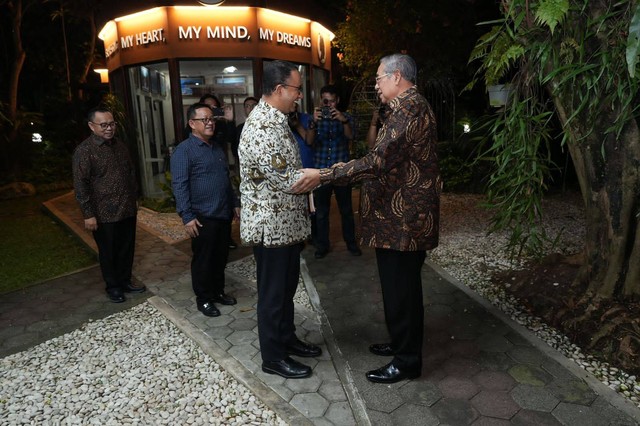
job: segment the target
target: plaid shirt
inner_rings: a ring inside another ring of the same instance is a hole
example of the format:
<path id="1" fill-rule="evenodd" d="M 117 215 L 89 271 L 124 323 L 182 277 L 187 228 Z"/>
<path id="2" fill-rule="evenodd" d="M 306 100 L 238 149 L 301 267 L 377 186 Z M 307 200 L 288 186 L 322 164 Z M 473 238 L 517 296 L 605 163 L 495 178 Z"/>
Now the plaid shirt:
<path id="1" fill-rule="evenodd" d="M 314 148 L 315 152 L 314 159 L 314 168 L 326 168 L 340 162 L 346 162 L 350 160 L 350 150 L 349 146 L 350 140 L 344 135 L 344 124 L 337 120 L 319 120 L 317 124 L 317 133 L 314 142 Z M 353 130 L 353 117 L 345 112 L 343 114 L 350 123 Z"/>

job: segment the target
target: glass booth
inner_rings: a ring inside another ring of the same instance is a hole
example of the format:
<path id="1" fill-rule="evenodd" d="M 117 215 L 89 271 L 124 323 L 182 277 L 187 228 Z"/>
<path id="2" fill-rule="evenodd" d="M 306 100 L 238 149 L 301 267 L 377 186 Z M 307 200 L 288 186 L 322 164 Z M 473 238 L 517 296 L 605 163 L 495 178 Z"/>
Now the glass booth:
<path id="1" fill-rule="evenodd" d="M 143 195 L 149 197 L 163 196 L 162 187 L 173 147 L 184 139 L 187 108 L 205 94 L 214 94 L 223 104 L 232 106 L 236 125 L 245 121 L 243 100 L 250 95 L 260 99 L 263 62 L 278 59 L 287 60 L 297 65 L 303 77 L 304 95 L 300 110 L 309 112 L 322 86 L 329 83 L 331 66 L 329 51 L 333 34 L 317 22 L 268 9 L 253 7 L 163 6 L 110 20 L 99 33 L 104 44 L 112 91 L 121 98 L 136 130 L 136 141 Z"/>

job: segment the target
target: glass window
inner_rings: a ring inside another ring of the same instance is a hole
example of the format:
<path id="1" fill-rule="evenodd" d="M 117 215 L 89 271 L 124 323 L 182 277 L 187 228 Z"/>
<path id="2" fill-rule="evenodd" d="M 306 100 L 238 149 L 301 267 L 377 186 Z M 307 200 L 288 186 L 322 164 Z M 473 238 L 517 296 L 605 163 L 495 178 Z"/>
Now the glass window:
<path id="1" fill-rule="evenodd" d="M 329 73 L 325 70 L 314 66 L 313 72 L 312 91 L 311 95 L 313 101 L 316 105 L 320 105 L 320 92 L 321 88 L 329 84 Z"/>
<path id="2" fill-rule="evenodd" d="M 189 106 L 197 102 L 204 94 L 213 94 L 226 106 L 232 106 L 234 119 L 238 123 L 243 122 L 246 117 L 244 115 L 243 102 L 246 97 L 251 96 L 259 97 L 255 94 L 253 78 L 253 62 L 249 60 L 209 60 L 205 61 L 179 61 L 180 77 L 180 83 L 183 102 L 183 111 L 186 123 L 186 112 Z"/>
<path id="3" fill-rule="evenodd" d="M 140 163 L 142 190 L 145 197 L 161 197 L 165 195 L 161 186 L 166 183 L 165 172 L 169 170 L 170 155 L 176 143 L 176 138 L 174 132 L 168 64 L 167 62 L 130 67 L 127 72 L 131 83 L 131 97 L 135 117 L 133 119 L 136 129 L 137 143 Z"/>

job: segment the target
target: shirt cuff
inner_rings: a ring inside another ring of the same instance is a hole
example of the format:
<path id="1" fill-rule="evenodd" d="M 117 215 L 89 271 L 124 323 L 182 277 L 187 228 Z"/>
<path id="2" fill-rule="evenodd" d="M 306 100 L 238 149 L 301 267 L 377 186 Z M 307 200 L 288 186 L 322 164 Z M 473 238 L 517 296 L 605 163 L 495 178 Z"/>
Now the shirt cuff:
<path id="1" fill-rule="evenodd" d="M 319 171 L 320 177 L 320 181 L 322 184 L 327 183 L 332 181 L 334 176 L 334 169 L 330 168 L 326 168 L 324 169 L 320 169 Z"/>

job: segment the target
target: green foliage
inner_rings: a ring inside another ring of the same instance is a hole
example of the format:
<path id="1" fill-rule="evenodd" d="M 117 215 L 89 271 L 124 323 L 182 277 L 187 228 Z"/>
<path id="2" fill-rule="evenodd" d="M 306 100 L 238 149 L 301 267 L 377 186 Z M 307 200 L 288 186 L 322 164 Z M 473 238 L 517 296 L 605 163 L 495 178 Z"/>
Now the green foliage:
<path id="1" fill-rule="evenodd" d="M 477 36 L 473 31 L 477 17 L 487 13 L 493 13 L 495 6 L 493 2 L 482 0 L 467 2 L 432 0 L 408 0 L 404 1 L 374 0 L 349 0 L 347 4 L 345 21 L 338 24 L 336 31 L 335 45 L 344 55 L 342 62 L 356 80 L 372 75 L 381 57 L 390 53 L 403 52 L 409 54 L 416 60 L 419 69 L 423 70 L 429 78 L 449 78 L 466 82 L 468 77 L 465 60 Z"/>
<path id="2" fill-rule="evenodd" d="M 478 137 L 477 131 L 464 134 L 460 132 L 461 136 L 454 141 L 442 141 L 437 144 L 438 158 L 438 164 L 444 185 L 444 191 L 449 192 L 468 192 L 485 193 L 487 176 L 489 175 L 488 162 L 477 159 L 477 152 L 482 146 L 482 138 Z M 464 122 L 470 123 L 470 119 Z"/>
<path id="3" fill-rule="evenodd" d="M 161 213 L 167 213 L 176 212 L 176 206 L 175 197 L 173 193 L 171 184 L 172 180 L 171 173 L 167 170 L 164 175 L 165 177 L 165 182 L 160 183 L 161 188 L 165 194 L 165 197 L 161 198 L 145 198 L 141 200 L 142 206 Z"/>
<path id="4" fill-rule="evenodd" d="M 636 7 L 636 8 L 630 23 L 628 34 L 626 56 L 629 74 L 631 78 L 635 77 L 636 68 L 640 54 L 640 3 Z"/>
<path id="5" fill-rule="evenodd" d="M 70 154 L 67 150 L 56 145 L 47 140 L 45 140 L 33 149 L 31 165 L 23 174 L 23 179 L 35 185 L 51 184 L 58 182 L 72 182 L 72 177 L 71 158 Z"/>
<path id="6" fill-rule="evenodd" d="M 455 155 L 446 155 L 444 156 L 439 156 L 438 163 L 442 179 L 444 183 L 444 191 L 449 192 L 459 189 L 468 189 L 472 180 L 473 174 L 467 161 Z"/>
<path id="7" fill-rule="evenodd" d="M 540 24 L 548 26 L 552 34 L 553 34 L 555 27 L 563 20 L 567 13 L 569 8 L 569 0 L 544 0 L 541 1 L 535 14 L 536 22 Z"/>
<path id="8" fill-rule="evenodd" d="M 513 254 L 523 254 L 538 256 L 542 254 L 545 242 L 550 241 L 540 223 L 542 214 L 541 201 L 545 189 L 551 163 L 548 146 L 552 139 L 548 128 L 552 115 L 537 98 L 513 99 L 510 107 L 494 119 L 488 134 L 493 136 L 488 148 L 479 158 L 491 161 L 495 166 L 494 171 L 490 176 L 487 195 L 488 205 L 494 212 L 490 233 L 504 228 L 512 230 L 507 246 Z M 540 158 L 541 151 L 547 153 L 547 158 Z"/>
<path id="9" fill-rule="evenodd" d="M 89 266 L 96 263 L 96 255 L 87 249 L 73 236 L 64 230 L 56 223 L 41 211 L 41 202 L 53 195 L 49 194 L 45 196 L 39 196 L 0 201 L 0 210 L 2 217 L 0 224 L 0 233 L 4 242 L 0 245 L 0 294 L 8 292 L 82 268 Z"/>
<path id="10" fill-rule="evenodd" d="M 125 143 L 130 144 L 135 148 L 135 129 L 126 116 L 125 108 L 120 99 L 112 93 L 109 93 L 104 96 L 101 104 L 109 110 L 111 111 L 117 124 L 117 134 Z"/>
<path id="11" fill-rule="evenodd" d="M 489 183 L 489 204 L 496 208 L 491 230 L 506 229 L 511 231 L 510 247 L 518 254 L 523 252 L 540 254 L 544 243 L 549 241 L 541 225 L 541 200 L 552 165 L 545 146 L 553 141 L 554 113 L 561 124 L 562 143 L 579 144 L 595 139 L 601 143 L 601 158 L 592 161 L 606 162 L 604 145 L 609 135 L 616 139 L 629 121 L 637 117 L 639 85 L 633 73 L 637 64 L 637 38 L 626 42 L 627 31 L 635 37 L 640 33 L 639 11 L 634 0 L 623 0 L 616 3 L 581 0 L 513 0 L 505 3 L 504 20 L 491 22 L 492 28 L 479 39 L 469 61 L 480 62 L 477 76 L 488 86 L 500 82 L 510 82 L 514 92 L 504 110 L 495 114 L 488 130 L 488 147 L 482 158 L 494 161 L 495 169 Z M 475 78 L 468 87 L 478 83 Z"/>
<path id="12" fill-rule="evenodd" d="M 351 159 L 357 159 L 363 157 L 369 152 L 369 148 L 367 143 L 365 140 L 357 139 L 352 142 L 351 147 Z"/>

